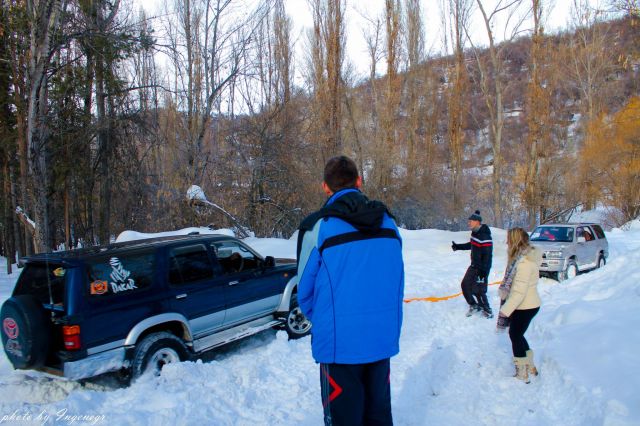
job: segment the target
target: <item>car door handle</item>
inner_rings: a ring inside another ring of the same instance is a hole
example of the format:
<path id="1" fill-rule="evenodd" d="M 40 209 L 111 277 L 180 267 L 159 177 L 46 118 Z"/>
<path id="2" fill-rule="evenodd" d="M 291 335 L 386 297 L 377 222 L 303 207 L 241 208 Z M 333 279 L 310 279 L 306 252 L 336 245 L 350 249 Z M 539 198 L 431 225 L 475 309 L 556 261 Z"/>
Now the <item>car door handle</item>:
<path id="1" fill-rule="evenodd" d="M 233 280 L 235 281 L 230 281 L 228 284 L 229 286 L 233 286 L 239 284 L 239 281 L 237 280 Z"/>
<path id="2" fill-rule="evenodd" d="M 176 296 L 176 299 L 185 299 L 187 296 L 187 294 L 180 294 Z"/>

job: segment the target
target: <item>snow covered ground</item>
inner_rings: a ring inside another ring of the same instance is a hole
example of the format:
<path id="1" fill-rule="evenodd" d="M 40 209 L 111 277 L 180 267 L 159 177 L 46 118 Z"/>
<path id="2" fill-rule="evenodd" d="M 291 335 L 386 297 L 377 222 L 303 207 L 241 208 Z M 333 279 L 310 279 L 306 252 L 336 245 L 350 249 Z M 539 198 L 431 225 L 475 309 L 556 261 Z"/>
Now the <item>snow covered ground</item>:
<path id="1" fill-rule="evenodd" d="M 640 417 L 640 247 L 640 222 L 635 222 L 628 231 L 614 230 L 608 234 L 611 255 L 606 267 L 561 283 L 541 278 L 539 285 L 543 306 L 527 334 L 541 374 L 528 385 L 514 379 L 508 335 L 495 333 L 495 320 L 464 316 L 467 307 L 461 297 L 435 303 L 417 301 L 406 304 L 400 354 L 392 359 L 392 400 L 395 425 L 640 425 Z M 4 356 L 0 355 L 0 424 L 222 425 L 322 425 L 318 369 L 311 357 L 310 337 L 289 342 L 284 332 L 269 331 L 209 354 L 206 360 L 167 366 L 160 377 L 144 377 L 129 388 L 119 388 L 110 377 L 83 384 L 54 379 L 32 372 L 14 371 Z M 465 242 L 469 232 L 403 231 L 406 278 L 405 297 L 444 296 L 459 293 L 459 283 L 469 263 L 468 252 L 451 252 L 450 241 Z M 248 238 L 247 242 L 264 255 L 295 257 L 295 240 Z M 501 280 L 506 260 L 505 230 L 494 229 L 494 266 L 489 280 Z M 8 297 L 18 274 L 7 276 L 0 258 L 0 303 Z M 495 311 L 498 307 L 496 285 L 488 290 Z"/>

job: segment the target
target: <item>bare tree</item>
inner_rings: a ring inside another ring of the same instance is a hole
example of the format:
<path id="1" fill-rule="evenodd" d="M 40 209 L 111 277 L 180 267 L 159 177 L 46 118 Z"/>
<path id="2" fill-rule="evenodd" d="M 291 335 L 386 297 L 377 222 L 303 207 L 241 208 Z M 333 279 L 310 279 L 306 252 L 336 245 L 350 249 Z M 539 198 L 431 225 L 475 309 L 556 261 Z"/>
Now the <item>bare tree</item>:
<path id="1" fill-rule="evenodd" d="M 607 48 L 612 39 L 609 33 L 611 27 L 605 22 L 605 16 L 602 11 L 591 8 L 587 0 L 573 0 L 572 7 L 572 24 L 576 35 L 571 40 L 569 48 L 571 57 L 566 70 L 573 84 L 573 87 L 579 91 L 583 105 L 583 112 L 587 120 L 594 120 L 602 110 L 602 92 L 606 78 L 612 70 L 614 62 L 611 49 Z"/>
<path id="2" fill-rule="evenodd" d="M 381 136 L 379 118 L 380 97 L 378 80 L 378 64 L 383 58 L 382 37 L 383 29 L 381 16 L 371 17 L 364 16 L 368 23 L 367 27 L 363 29 L 363 34 L 366 43 L 369 63 L 369 72 L 368 91 L 365 92 L 365 98 L 364 107 L 368 113 L 367 118 L 371 124 L 365 128 L 368 132 L 369 145 L 375 148 L 381 146 Z M 358 157 L 360 170 L 365 170 L 364 165 L 365 160 L 362 154 Z M 364 184 L 368 184 L 367 179 Z"/>
<path id="3" fill-rule="evenodd" d="M 576 93 L 580 103 L 581 129 L 585 133 L 590 124 L 596 121 L 605 108 L 606 86 L 606 81 L 615 66 L 614 55 L 609 47 L 613 40 L 610 30 L 610 24 L 605 21 L 606 15 L 601 11 L 592 8 L 587 0 L 574 0 L 572 4 L 572 23 L 574 30 L 574 36 L 570 39 L 569 53 L 570 57 L 566 64 L 566 72 L 570 84 L 569 88 L 571 92 Z M 583 188 L 581 201 L 585 203 L 587 209 L 593 208 L 598 197 L 596 186 L 593 181 L 593 176 L 585 174 L 580 177 L 579 185 Z M 572 147 L 574 156 L 578 153 L 582 144 L 576 143 Z"/>
<path id="4" fill-rule="evenodd" d="M 15 151 L 7 156 L 9 192 L 5 199 L 7 203 L 11 200 L 12 215 L 18 206 L 31 206 L 30 195 L 29 168 L 27 138 L 27 123 L 26 119 L 28 106 L 26 73 L 27 69 L 29 38 L 30 30 L 26 13 L 26 0 L 4 0 L 0 1 L 3 31 L 1 35 L 4 53 L 1 67 L 5 70 L 7 87 L 3 87 L 8 98 L 3 101 L 4 107 L 8 109 L 7 113 L 13 113 L 15 121 L 15 128 L 10 121 L 4 124 L 15 130 Z M 13 222 L 12 235 L 9 239 L 15 242 L 15 251 L 19 257 L 33 252 L 33 239 L 32 228 L 19 226 L 20 222 L 13 219 L 7 221 L 6 232 L 10 231 L 9 224 Z M 6 143 L 13 139 L 7 135 L 3 135 L 3 139 Z M 14 106 L 12 110 L 10 103 Z"/>
<path id="5" fill-rule="evenodd" d="M 235 139 L 242 142 L 237 145 L 239 150 L 246 152 L 247 166 L 250 170 L 247 217 L 247 222 L 257 235 L 273 236 L 288 236 L 296 229 L 299 222 L 299 209 L 297 205 L 301 199 L 298 195 L 304 192 L 293 190 L 300 185 L 296 181 L 299 175 L 294 158 L 299 149 L 300 141 L 294 135 L 296 118 L 293 110 L 291 93 L 293 72 L 292 55 L 293 49 L 290 38 L 292 24 L 290 18 L 286 15 L 283 0 L 274 0 L 272 12 L 263 22 L 257 34 L 259 47 L 254 60 L 256 80 L 245 79 L 240 93 L 250 114 L 246 119 L 240 119 L 240 126 L 234 126 Z"/>
<path id="6" fill-rule="evenodd" d="M 544 76 L 545 61 L 543 20 L 544 4 L 543 0 L 532 0 L 532 9 L 533 25 L 530 55 L 530 79 L 527 89 L 527 124 L 528 128 L 526 166 L 524 185 L 524 202 L 528 210 L 529 226 L 532 230 L 537 223 L 538 217 L 542 216 L 544 209 L 543 205 L 545 196 L 541 187 L 540 174 L 540 162 L 545 161 L 547 153 L 546 147 L 549 137 L 549 110 L 550 96 L 546 87 Z"/>
<path id="7" fill-rule="evenodd" d="M 28 99 L 27 126 L 27 143 L 29 155 L 29 168 L 34 191 L 33 202 L 34 219 L 36 224 L 35 231 L 35 237 L 36 251 L 41 252 L 48 251 L 53 247 L 54 241 L 53 230 L 51 225 L 52 217 L 51 213 L 52 203 L 49 193 L 52 184 L 51 151 L 48 143 L 49 131 L 46 118 L 47 112 L 48 83 L 52 58 L 59 47 L 54 39 L 61 26 L 61 20 L 66 2 L 59 0 L 28 0 L 27 5 L 27 12 L 30 25 L 30 38 L 27 85 Z"/>
<path id="8" fill-rule="evenodd" d="M 419 0 L 405 0 L 406 16 L 406 27 L 407 66 L 408 118 L 409 126 L 407 140 L 408 145 L 406 157 L 407 173 L 406 186 L 411 189 L 414 185 L 417 177 L 418 158 L 420 135 L 419 129 L 423 114 L 420 107 L 421 87 L 421 76 L 425 76 L 420 67 L 426 67 L 425 60 L 425 39 L 424 28 Z"/>
<path id="9" fill-rule="evenodd" d="M 381 117 L 383 138 L 382 145 L 377 152 L 376 169 L 378 176 L 377 183 L 380 191 L 386 191 L 391 183 L 393 168 L 397 161 L 398 150 L 396 134 L 397 130 L 397 114 L 400 106 L 402 89 L 401 78 L 399 71 L 402 52 L 402 38 L 401 5 L 400 0 L 385 0 L 386 59 L 387 71 L 385 78 L 385 96 L 383 112 Z"/>
<path id="10" fill-rule="evenodd" d="M 222 108 L 232 111 L 233 107 L 231 86 L 244 73 L 246 66 L 244 59 L 247 51 L 251 48 L 254 34 L 259 23 L 266 15 L 265 3 L 260 3 L 252 10 L 247 11 L 248 4 L 226 0 L 176 0 L 173 7 L 177 14 L 178 22 L 168 21 L 166 25 L 169 41 L 168 51 L 176 76 L 175 87 L 180 96 L 178 100 L 186 104 L 186 122 L 183 128 L 187 142 L 186 156 L 188 165 L 183 184 L 199 182 L 203 179 L 210 161 L 206 148 L 207 136 L 215 137 L 209 133 L 212 115 L 223 113 Z M 224 91 L 230 96 L 223 102 Z"/>
<path id="11" fill-rule="evenodd" d="M 489 115 L 489 126 L 493 157 L 492 188 L 493 208 L 496 226 L 503 227 L 502 204 L 502 181 L 503 175 L 502 139 L 505 120 L 504 107 L 504 96 L 508 83 L 505 79 L 504 68 L 503 48 L 506 44 L 499 45 L 494 31 L 496 18 L 504 12 L 508 14 L 504 29 L 506 41 L 513 40 L 520 30 L 524 17 L 516 17 L 517 11 L 523 0 L 499 0 L 491 11 L 485 7 L 486 0 L 475 0 L 481 13 L 489 45 L 488 49 L 489 65 L 485 64 L 480 54 L 480 49 L 473 45 L 468 28 L 466 29 L 467 37 L 472 44 L 480 74 L 480 86 Z M 510 23 L 515 17 L 515 23 Z"/>
<path id="12" fill-rule="evenodd" d="M 452 214 L 455 218 L 459 217 L 462 209 L 462 198 L 460 184 L 463 173 L 464 138 L 465 96 L 467 88 L 468 75 L 466 70 L 464 49 L 466 44 L 465 29 L 469 25 L 472 8 L 472 0 L 447 0 L 442 9 L 444 25 L 449 31 L 453 54 L 453 71 L 449 73 L 448 114 L 448 137 L 450 149 L 450 161 L 452 188 Z M 449 21 L 443 16 L 449 16 Z"/>
<path id="13" fill-rule="evenodd" d="M 313 31 L 310 37 L 311 51 L 310 67 L 311 71 L 311 84 L 313 88 L 314 106 L 316 123 L 314 127 L 320 143 L 320 151 L 324 160 L 342 151 L 342 106 L 344 90 L 343 75 L 345 36 L 345 25 L 344 18 L 345 0 L 309 0 L 313 17 Z"/>

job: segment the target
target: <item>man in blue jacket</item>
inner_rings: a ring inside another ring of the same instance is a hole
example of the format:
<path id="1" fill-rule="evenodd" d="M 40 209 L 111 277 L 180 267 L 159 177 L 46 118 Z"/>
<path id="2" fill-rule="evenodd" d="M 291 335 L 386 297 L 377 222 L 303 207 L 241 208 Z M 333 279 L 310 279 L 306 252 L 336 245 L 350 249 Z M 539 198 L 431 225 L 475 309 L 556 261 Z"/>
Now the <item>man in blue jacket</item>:
<path id="1" fill-rule="evenodd" d="M 320 365 L 320 376 L 325 425 L 360 425 L 365 424 L 392 425 L 390 385 L 390 358 L 399 352 L 404 284 L 404 270 L 401 238 L 393 217 L 382 202 L 370 200 L 359 191 L 362 182 L 354 162 L 345 156 L 331 158 L 325 166 L 323 188 L 329 198 L 321 209 L 308 217 L 301 224 L 298 239 L 298 301 L 303 312 L 312 323 L 312 355 Z"/>

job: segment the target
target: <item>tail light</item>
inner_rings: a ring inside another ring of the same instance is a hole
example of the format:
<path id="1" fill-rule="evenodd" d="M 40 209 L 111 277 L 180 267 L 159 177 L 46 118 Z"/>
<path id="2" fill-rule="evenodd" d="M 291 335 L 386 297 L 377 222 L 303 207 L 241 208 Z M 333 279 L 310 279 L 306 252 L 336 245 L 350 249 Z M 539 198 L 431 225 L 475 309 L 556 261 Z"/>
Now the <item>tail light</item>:
<path id="1" fill-rule="evenodd" d="M 72 325 L 70 326 L 63 326 L 62 329 L 63 338 L 64 346 L 66 350 L 77 350 L 81 349 L 80 332 L 80 326 L 76 325 Z"/>

